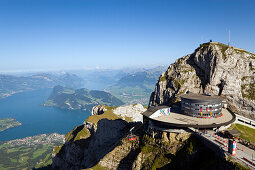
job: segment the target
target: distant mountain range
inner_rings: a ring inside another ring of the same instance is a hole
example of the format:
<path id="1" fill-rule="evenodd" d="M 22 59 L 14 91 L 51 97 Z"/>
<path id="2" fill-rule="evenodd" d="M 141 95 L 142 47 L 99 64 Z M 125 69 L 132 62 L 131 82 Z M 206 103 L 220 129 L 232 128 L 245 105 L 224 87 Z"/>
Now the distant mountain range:
<path id="1" fill-rule="evenodd" d="M 36 90 L 46 88 L 52 88 L 58 85 L 74 89 L 81 88 L 85 87 L 86 89 L 95 90 L 100 90 L 111 93 L 126 104 L 131 104 L 140 103 L 144 105 L 148 105 L 149 97 L 151 93 L 154 89 L 157 78 L 168 68 L 165 66 L 159 66 L 153 69 L 139 68 L 111 69 L 80 70 L 72 71 L 68 73 L 64 72 L 44 73 L 34 74 L 25 74 L 17 76 L 0 74 L 0 98 L 3 98 L 19 92 L 23 92 L 32 90 Z"/>
<path id="2" fill-rule="evenodd" d="M 42 105 L 47 106 L 55 106 L 63 109 L 80 110 L 91 110 L 93 106 L 101 104 L 105 105 L 114 106 L 119 106 L 124 104 L 123 102 L 114 96 L 109 93 L 103 91 L 95 90 L 89 90 L 84 88 L 75 90 L 71 88 L 67 88 L 60 86 L 55 86 L 50 96 L 47 101 Z"/>
<path id="3" fill-rule="evenodd" d="M 66 87 L 76 88 L 81 87 L 84 85 L 84 80 L 78 77 L 77 75 L 73 74 L 66 73 L 64 74 L 58 75 L 43 73 L 42 74 L 38 74 L 30 76 L 16 76 L 0 74 L 0 98 L 3 98 L 19 92 L 21 92 L 40 89 L 47 88 L 52 88 L 57 85 L 62 85 Z"/>
<path id="4" fill-rule="evenodd" d="M 158 78 L 167 68 L 166 66 L 161 66 L 151 69 L 144 70 L 130 74 L 128 74 L 119 79 L 115 84 L 104 89 L 106 91 L 111 93 L 123 101 L 127 104 L 131 104 L 140 103 L 144 105 L 148 105 L 150 95 L 152 91 L 153 91 Z"/>

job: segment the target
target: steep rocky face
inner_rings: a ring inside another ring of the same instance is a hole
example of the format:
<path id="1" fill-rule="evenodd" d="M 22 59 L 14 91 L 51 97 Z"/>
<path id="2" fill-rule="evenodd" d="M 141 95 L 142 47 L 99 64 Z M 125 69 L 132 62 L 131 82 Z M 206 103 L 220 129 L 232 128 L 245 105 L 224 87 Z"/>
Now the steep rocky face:
<path id="1" fill-rule="evenodd" d="M 104 155 L 112 150 L 118 142 L 129 129 L 128 127 L 128 123 L 123 120 L 119 119 L 115 120 L 101 119 L 97 125 L 97 129 L 91 128 L 89 124 L 82 125 L 75 128 L 65 136 L 65 143 L 63 146 L 54 148 L 53 157 L 53 169 L 77 169 L 88 168 L 96 164 Z"/>
<path id="2" fill-rule="evenodd" d="M 159 78 L 156 85 L 155 90 L 151 95 L 149 106 L 164 105 L 171 105 L 171 103 L 178 101 L 181 94 L 188 92 L 199 93 L 210 93 L 216 95 L 221 95 L 228 103 L 231 110 L 239 114 L 255 119 L 255 54 L 249 53 L 242 49 L 237 48 L 214 42 L 202 44 L 195 51 L 195 52 L 190 55 L 185 56 L 179 59 L 174 63 L 170 65 L 166 72 L 163 73 Z"/>
<path id="3" fill-rule="evenodd" d="M 165 169 L 209 169 L 212 167 L 215 169 L 236 169 L 237 165 L 217 156 L 214 152 L 206 147 L 199 139 L 187 132 L 179 134 L 167 132 L 155 132 L 153 139 L 151 135 L 144 133 L 143 128 L 141 128 L 134 132 L 136 139 L 135 141 L 129 141 L 127 136 L 120 137 L 123 132 L 122 130 L 114 130 L 114 126 L 122 124 L 120 120 L 109 120 L 103 119 L 103 127 L 101 121 L 98 122 L 98 128 L 94 134 L 90 134 L 88 130 L 85 126 L 79 126 L 66 135 L 66 142 L 57 153 L 53 154 L 53 169 L 81 169 L 85 168 L 92 169 L 148 169 L 158 169 L 156 168 Z M 111 128 L 106 128 L 107 126 L 111 126 Z"/>

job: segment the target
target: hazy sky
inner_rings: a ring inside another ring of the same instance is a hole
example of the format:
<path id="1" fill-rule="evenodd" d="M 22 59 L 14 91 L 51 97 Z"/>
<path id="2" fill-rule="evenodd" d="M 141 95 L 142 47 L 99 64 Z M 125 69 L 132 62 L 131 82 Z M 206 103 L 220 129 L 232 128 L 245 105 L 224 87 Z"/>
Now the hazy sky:
<path id="1" fill-rule="evenodd" d="M 190 53 L 202 43 L 210 40 L 227 43 L 228 39 L 228 30 L 231 30 L 231 37 L 232 45 L 249 51 L 255 53 L 255 1 L 237 0 L 188 0 L 186 1 L 176 0 L 76 0 L 0 0 L 0 71 L 42 69 L 64 69 L 104 67 L 112 68 L 128 66 L 147 65 L 170 64 L 178 58 Z"/>

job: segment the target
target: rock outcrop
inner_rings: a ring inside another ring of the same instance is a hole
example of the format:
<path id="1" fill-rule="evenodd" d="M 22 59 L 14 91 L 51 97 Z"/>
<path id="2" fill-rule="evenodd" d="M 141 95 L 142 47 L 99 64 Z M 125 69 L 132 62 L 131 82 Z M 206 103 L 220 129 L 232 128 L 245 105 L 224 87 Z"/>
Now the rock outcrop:
<path id="1" fill-rule="evenodd" d="M 174 63 L 170 65 L 166 72 L 163 73 L 159 78 L 156 85 L 155 90 L 151 95 L 149 106 L 164 105 L 170 105 L 179 100 L 180 95 L 187 92 L 200 93 L 208 93 L 216 95 L 221 95 L 227 102 L 230 109 L 235 112 L 250 118 L 255 119 L 255 54 L 253 54 L 241 49 L 215 42 L 201 44 L 192 54 L 183 57 L 179 59 Z"/>
<path id="2" fill-rule="evenodd" d="M 84 125 L 77 127 L 66 135 L 66 142 L 53 156 L 53 169 L 69 170 L 88 169 L 155 169 L 159 168 L 164 169 L 210 169 L 212 166 L 216 169 L 235 169 L 237 165 L 217 156 L 214 152 L 206 147 L 198 138 L 187 132 L 179 134 L 167 132 L 155 132 L 153 137 L 143 132 L 143 127 L 134 132 L 137 140 L 130 142 L 127 136 L 123 135 L 125 130 L 131 127 L 128 124 L 123 122 L 123 120 L 109 120 L 103 119 L 98 122 L 98 128 L 94 134 L 90 133 L 88 129 L 86 129 Z"/>
<path id="3" fill-rule="evenodd" d="M 53 157 L 53 169 L 66 169 L 71 170 L 78 169 L 87 168 L 91 167 L 97 163 L 102 157 L 115 148 L 119 141 L 129 130 L 128 126 L 129 124 L 125 121 L 120 119 L 114 120 L 103 119 L 98 122 L 96 131 L 92 131 L 84 125 L 79 126 L 75 128 L 65 136 L 65 144 L 59 148 L 57 146 L 54 150 Z"/>
<path id="4" fill-rule="evenodd" d="M 94 106 L 92 109 L 91 114 L 94 115 L 99 115 L 104 113 L 107 109 L 104 105 L 97 105 L 98 106 Z"/>
<path id="5" fill-rule="evenodd" d="M 113 110 L 113 113 L 122 117 L 123 118 L 128 117 L 132 118 L 133 121 L 141 121 L 142 123 L 143 117 L 141 113 L 146 111 L 148 109 L 144 108 L 141 104 L 136 104 L 134 105 L 123 106 L 117 107 L 117 108 Z"/>

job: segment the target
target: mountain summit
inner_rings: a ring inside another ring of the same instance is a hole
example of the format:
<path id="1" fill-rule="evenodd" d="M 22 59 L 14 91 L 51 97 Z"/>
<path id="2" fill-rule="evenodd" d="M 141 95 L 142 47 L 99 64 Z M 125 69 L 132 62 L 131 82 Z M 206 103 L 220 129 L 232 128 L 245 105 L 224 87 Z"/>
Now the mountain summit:
<path id="1" fill-rule="evenodd" d="M 222 96 L 227 101 L 229 109 L 236 113 L 255 119 L 255 65 L 255 55 L 244 50 L 216 42 L 203 43 L 191 54 L 178 59 L 175 63 L 171 64 L 167 70 L 159 78 L 156 85 L 155 90 L 151 95 L 149 106 L 164 105 L 169 105 L 174 102 L 178 101 L 179 96 L 188 92 L 199 93 L 207 93 Z"/>

